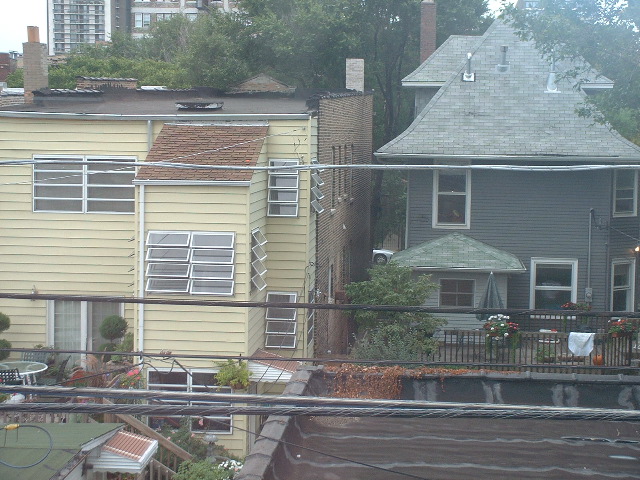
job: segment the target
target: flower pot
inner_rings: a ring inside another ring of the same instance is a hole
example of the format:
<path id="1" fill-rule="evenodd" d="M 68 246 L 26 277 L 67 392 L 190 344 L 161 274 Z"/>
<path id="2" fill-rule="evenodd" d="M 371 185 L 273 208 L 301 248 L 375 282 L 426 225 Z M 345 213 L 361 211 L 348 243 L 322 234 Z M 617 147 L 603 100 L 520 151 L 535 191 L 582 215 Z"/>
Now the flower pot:
<path id="1" fill-rule="evenodd" d="M 604 360 L 603 355 L 597 354 L 599 355 L 595 355 L 592 357 L 592 361 L 593 365 L 595 365 L 599 366 L 604 365 Z"/>

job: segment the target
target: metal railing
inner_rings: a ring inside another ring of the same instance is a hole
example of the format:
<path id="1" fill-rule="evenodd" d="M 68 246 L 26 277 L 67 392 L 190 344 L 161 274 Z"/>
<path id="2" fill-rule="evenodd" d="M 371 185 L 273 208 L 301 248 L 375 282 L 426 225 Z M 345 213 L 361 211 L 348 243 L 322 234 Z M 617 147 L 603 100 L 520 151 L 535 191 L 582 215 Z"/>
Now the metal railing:
<path id="1" fill-rule="evenodd" d="M 465 365 L 487 365 L 491 368 L 515 370 L 557 371 L 563 368 L 575 371 L 579 366 L 583 372 L 591 372 L 597 370 L 607 370 L 612 367 L 630 367 L 634 358 L 640 358 L 640 348 L 634 333 L 624 333 L 617 335 L 605 333 L 593 333 L 593 349 L 583 355 L 575 355 L 569 348 L 569 333 L 558 331 L 548 331 L 539 332 L 521 331 L 508 338 L 490 337 L 483 329 L 475 330 L 467 330 L 445 329 L 440 340 L 438 352 L 434 354 L 433 360 L 442 363 Z"/>

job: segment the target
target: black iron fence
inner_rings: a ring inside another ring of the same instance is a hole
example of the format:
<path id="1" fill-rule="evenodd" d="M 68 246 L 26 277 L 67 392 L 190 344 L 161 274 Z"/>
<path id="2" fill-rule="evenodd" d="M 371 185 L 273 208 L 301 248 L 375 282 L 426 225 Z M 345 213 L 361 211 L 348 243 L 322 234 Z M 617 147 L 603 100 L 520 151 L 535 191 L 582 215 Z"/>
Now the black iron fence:
<path id="1" fill-rule="evenodd" d="M 542 328 L 543 331 L 521 331 L 508 337 L 498 337 L 488 336 L 484 330 L 465 330 L 445 329 L 441 338 L 438 352 L 434 356 L 435 361 L 453 364 L 473 364 L 480 365 L 485 364 L 499 366 L 504 369 L 531 369 L 541 371 L 556 371 L 562 367 L 571 367 L 571 371 L 576 371 L 574 367 L 583 367 L 585 372 L 610 367 L 629 367 L 634 365 L 633 360 L 640 358 L 640 350 L 635 333 L 631 332 L 618 334 L 603 333 L 579 334 Z"/>

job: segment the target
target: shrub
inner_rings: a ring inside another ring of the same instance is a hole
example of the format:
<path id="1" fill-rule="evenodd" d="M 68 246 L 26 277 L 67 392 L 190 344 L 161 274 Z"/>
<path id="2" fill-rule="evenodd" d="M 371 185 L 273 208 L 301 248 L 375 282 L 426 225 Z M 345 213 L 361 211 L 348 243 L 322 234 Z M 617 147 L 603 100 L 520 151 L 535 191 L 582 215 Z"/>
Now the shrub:
<path id="1" fill-rule="evenodd" d="M 124 336 L 128 327 L 126 320 L 122 317 L 118 315 L 112 315 L 104 318 L 100 326 L 100 333 L 104 339 L 108 339 L 112 343 L 116 343 L 113 341 Z"/>
<path id="2" fill-rule="evenodd" d="M 12 345 L 9 341 L 4 339 L 0 339 L 0 361 L 5 359 L 9 357 L 10 353 L 9 349 L 11 349 Z M 0 312 L 0 333 L 3 332 L 9 328 L 11 324 L 9 316 L 5 314 Z"/>
<path id="3" fill-rule="evenodd" d="M 219 370 L 215 377 L 218 385 L 225 386 L 229 386 L 234 389 L 246 389 L 251 381 L 249 381 L 250 375 L 247 363 L 242 361 L 236 362 L 230 359 L 229 359 L 224 363 L 218 363 Z"/>

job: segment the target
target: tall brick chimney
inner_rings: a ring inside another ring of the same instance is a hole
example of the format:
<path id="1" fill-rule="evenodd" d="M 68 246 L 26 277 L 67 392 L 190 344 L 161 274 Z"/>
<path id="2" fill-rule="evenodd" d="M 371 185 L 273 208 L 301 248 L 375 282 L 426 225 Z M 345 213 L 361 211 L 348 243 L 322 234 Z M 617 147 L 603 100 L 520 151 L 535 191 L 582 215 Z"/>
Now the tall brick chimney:
<path id="1" fill-rule="evenodd" d="M 420 44 L 420 63 L 424 62 L 436 49 L 436 5 L 435 0 L 423 0 L 421 4 Z"/>
<path id="2" fill-rule="evenodd" d="M 33 103 L 33 91 L 48 87 L 48 76 L 47 45 L 39 42 L 39 28 L 36 26 L 28 26 L 28 41 L 23 44 L 24 91 L 25 103 Z"/>

